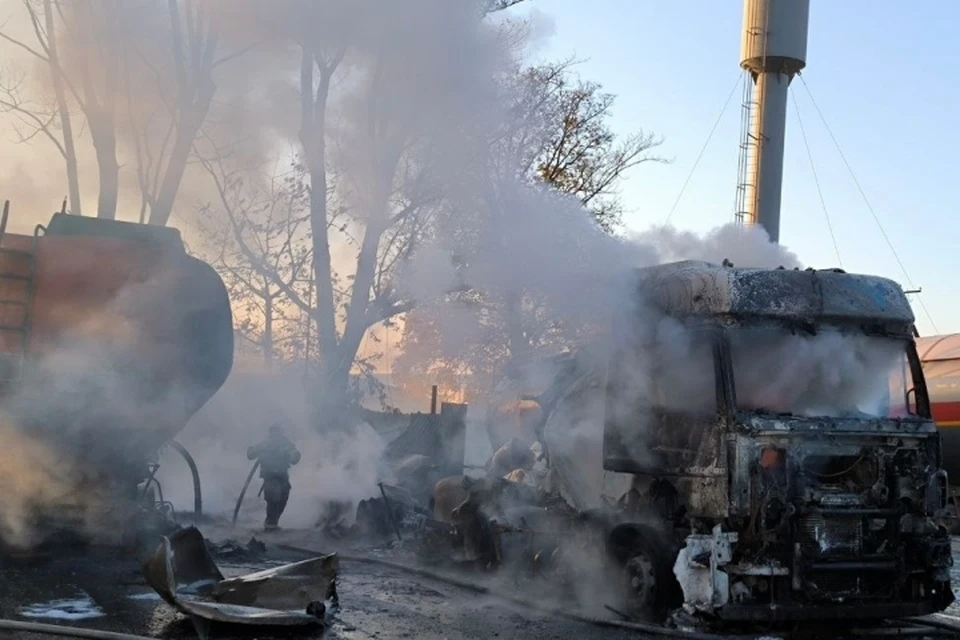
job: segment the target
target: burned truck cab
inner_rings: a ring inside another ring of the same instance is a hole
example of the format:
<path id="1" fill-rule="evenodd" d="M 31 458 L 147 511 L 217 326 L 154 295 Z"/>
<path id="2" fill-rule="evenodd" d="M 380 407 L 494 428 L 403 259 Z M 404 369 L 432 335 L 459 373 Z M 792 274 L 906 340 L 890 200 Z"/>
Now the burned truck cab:
<path id="1" fill-rule="evenodd" d="M 611 533 L 610 542 L 627 569 L 640 566 L 631 583 L 641 604 L 663 603 L 668 582 L 688 612 L 728 620 L 788 620 L 831 617 L 861 618 L 921 615 L 944 609 L 953 599 L 948 572 L 952 563 L 946 503 L 948 485 L 913 333 L 914 316 L 900 286 L 889 280 L 838 271 L 741 269 L 698 262 L 683 262 L 639 270 L 635 300 L 614 321 L 615 350 L 608 362 L 603 451 L 605 470 L 634 475 L 634 501 L 623 501 L 633 509 Z"/>

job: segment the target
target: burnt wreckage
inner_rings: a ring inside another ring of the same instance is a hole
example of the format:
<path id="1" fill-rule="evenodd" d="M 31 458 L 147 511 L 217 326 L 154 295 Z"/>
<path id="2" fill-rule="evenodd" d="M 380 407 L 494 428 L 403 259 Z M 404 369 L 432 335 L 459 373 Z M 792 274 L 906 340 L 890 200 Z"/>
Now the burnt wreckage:
<path id="1" fill-rule="evenodd" d="M 628 570 L 635 605 L 658 608 L 683 601 L 685 610 L 728 620 L 784 620 L 817 617 L 890 617 L 920 615 L 941 610 L 952 602 L 946 473 L 942 470 L 940 445 L 914 340 L 913 315 L 901 287 L 889 280 L 839 271 L 738 269 L 699 262 L 683 262 L 640 270 L 637 304 L 614 320 L 615 350 L 606 373 L 603 469 L 633 475 L 633 484 L 609 537 L 610 550 Z"/>

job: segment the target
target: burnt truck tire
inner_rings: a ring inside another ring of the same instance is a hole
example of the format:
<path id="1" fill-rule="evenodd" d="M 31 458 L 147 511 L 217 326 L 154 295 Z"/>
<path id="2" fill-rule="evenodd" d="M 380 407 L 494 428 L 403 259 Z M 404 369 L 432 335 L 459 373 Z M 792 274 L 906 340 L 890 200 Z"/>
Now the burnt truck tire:
<path id="1" fill-rule="evenodd" d="M 620 569 L 624 595 L 622 605 L 631 616 L 643 619 L 664 620 L 673 609 L 682 605 L 682 590 L 672 570 L 677 552 L 664 535 L 651 528 L 639 526 L 615 531 L 610 538 L 610 553 Z"/>
<path id="2" fill-rule="evenodd" d="M 947 501 L 947 508 L 954 512 L 954 517 L 952 522 L 949 527 L 949 533 L 955 536 L 960 535 L 960 509 L 957 508 L 957 501 L 956 497 L 950 497 Z"/>

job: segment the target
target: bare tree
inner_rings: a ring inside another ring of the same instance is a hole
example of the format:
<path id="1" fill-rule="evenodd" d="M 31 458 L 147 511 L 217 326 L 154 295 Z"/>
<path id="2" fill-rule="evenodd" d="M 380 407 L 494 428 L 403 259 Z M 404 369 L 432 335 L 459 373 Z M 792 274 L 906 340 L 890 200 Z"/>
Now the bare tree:
<path id="1" fill-rule="evenodd" d="M 287 360 L 306 351 L 309 334 L 299 309 L 290 302 L 289 294 L 306 299 L 311 281 L 310 267 L 312 258 L 309 227 L 309 201 L 297 168 L 267 175 L 230 167 L 223 156 L 202 161 L 218 189 L 218 202 L 204 204 L 196 217 L 204 255 L 223 277 L 235 310 L 235 330 L 240 337 L 261 352 L 265 365 L 271 368 L 277 358 Z"/>
<path id="2" fill-rule="evenodd" d="M 420 111 L 395 108 L 396 71 L 390 66 L 401 62 L 384 51 L 365 62 L 361 70 L 354 69 L 356 83 L 351 88 L 360 107 L 351 147 L 354 172 L 330 177 L 332 160 L 328 152 L 328 108 L 333 80 L 348 54 L 347 46 L 330 42 L 318 46 L 309 27 L 315 16 L 308 7 L 303 19 L 304 32 L 300 38 L 300 143 L 305 174 L 309 179 L 309 201 L 315 300 L 307 300 L 264 270 L 286 292 L 292 303 L 314 318 L 317 324 L 319 357 L 318 404 L 336 421 L 349 397 L 351 374 L 369 364 L 357 360 L 360 347 L 369 329 L 411 309 L 412 301 L 400 299 L 393 285 L 396 266 L 413 251 L 427 226 L 429 213 L 438 201 L 426 178 L 428 171 L 418 159 L 417 123 L 404 120 L 424 118 Z M 351 265 L 333 265 L 331 246 L 352 246 L 356 252 Z"/>
<path id="3" fill-rule="evenodd" d="M 82 115 L 98 164 L 98 217 L 115 219 L 120 187 L 120 159 L 127 136 L 132 142 L 138 182 L 142 196 L 141 220 L 162 226 L 168 222 L 199 130 L 207 117 L 216 88 L 213 77 L 217 65 L 234 58 L 236 54 L 216 59 L 220 37 L 214 21 L 204 11 L 204 4 L 189 0 L 168 0 L 165 7 L 155 3 L 130 4 L 117 0 L 20 0 L 36 41 L 34 45 L 0 30 L 0 38 L 44 63 L 49 69 L 56 108 L 44 109 L 25 98 L 24 84 L 7 76 L 0 87 L 1 107 L 14 113 L 57 146 L 66 163 L 72 212 L 81 213 L 76 141 L 80 133 L 74 129 L 72 109 Z M 59 130 L 51 125 L 59 120 Z M 34 137 L 20 133 L 21 139 Z"/>
<path id="4" fill-rule="evenodd" d="M 304 32 L 301 42 L 300 88 L 301 100 L 300 140 L 304 160 L 310 179 L 310 226 L 313 244 L 313 268 L 316 290 L 316 310 L 310 304 L 304 304 L 306 312 L 315 317 L 318 325 L 319 355 L 323 372 L 320 378 L 325 382 L 332 379 L 342 358 L 340 352 L 340 340 L 337 328 L 337 313 L 338 299 L 335 292 L 336 275 L 332 264 L 328 205 L 331 191 L 327 171 L 327 113 L 332 80 L 346 53 L 345 45 L 338 47 L 331 53 L 325 53 L 314 46 L 308 32 Z"/>
<path id="5" fill-rule="evenodd" d="M 639 132 L 619 137 L 611 127 L 610 120 L 616 96 L 603 92 L 600 84 L 583 80 L 573 72 L 573 60 L 532 67 L 520 75 L 522 86 L 517 107 L 529 116 L 508 136 L 512 154 L 521 159 L 521 166 L 531 180 L 543 182 L 562 192 L 576 197 L 605 231 L 612 232 L 621 224 L 622 206 L 618 191 L 619 184 L 628 171 L 643 163 L 664 163 L 664 159 L 653 152 L 663 141 L 651 133 Z"/>
<path id="6" fill-rule="evenodd" d="M 318 245 L 310 225 L 312 203 L 317 199 L 305 163 L 298 163 L 279 180 L 275 175 L 259 187 L 255 186 L 261 177 L 256 170 L 228 168 L 228 156 L 218 151 L 201 161 L 218 189 L 218 203 L 204 205 L 198 217 L 209 255 L 230 289 L 233 302 L 238 307 L 237 330 L 244 339 L 262 350 L 265 361 L 271 365 L 277 356 L 289 361 L 297 356 L 308 360 L 309 370 L 319 373 L 320 405 L 327 410 L 342 409 L 348 398 L 356 399 L 351 382 L 366 381 L 368 393 L 383 394 L 372 374 L 378 356 L 374 353 L 359 355 L 360 343 L 345 343 L 346 329 L 337 330 L 337 348 L 332 357 L 350 358 L 344 377 L 330 370 L 322 336 L 313 331 L 319 306 L 315 301 L 320 287 L 316 282 L 314 253 Z M 335 189 L 328 183 L 328 211 L 323 232 L 324 240 L 361 245 L 347 208 L 334 199 Z M 339 311 L 333 328 L 344 327 L 356 292 L 356 276 L 343 276 L 332 266 L 324 283 L 332 293 L 333 307 Z M 396 230 L 377 253 L 373 292 L 387 290 L 387 281 L 398 258 L 394 245 L 400 232 Z M 371 314 L 371 322 L 364 330 L 389 319 Z M 226 226 L 216 227 L 215 221 L 225 219 Z M 303 314 L 309 320 L 305 325 L 299 321 Z M 352 356 L 343 352 L 348 348 L 353 350 Z M 332 384 L 343 385 L 331 391 Z"/>
<path id="7" fill-rule="evenodd" d="M 583 81 L 573 73 L 571 60 L 534 67 L 504 80 L 515 99 L 512 110 L 513 120 L 498 138 L 494 181 L 520 178 L 532 184 L 544 184 L 576 198 L 604 231 L 613 232 L 619 224 L 622 207 L 617 187 L 627 171 L 643 163 L 665 161 L 652 153 L 661 140 L 643 132 L 619 138 L 608 123 L 615 97 L 601 92 L 599 84 Z M 507 295 L 467 288 L 447 294 L 442 305 L 419 307 L 407 315 L 401 346 L 404 353 L 397 361 L 399 369 L 414 375 L 430 375 L 436 378 L 467 380 L 468 390 L 474 397 L 488 391 L 495 378 L 510 362 L 527 363 L 533 358 L 554 354 L 588 337 L 593 327 L 572 326 L 552 311 L 550 301 L 532 291 L 518 291 Z M 461 337 L 448 344 L 440 317 L 458 317 L 459 336 L 472 335 L 466 344 Z M 488 212 L 504 218 L 505 229 L 509 229 L 509 218 L 497 199 L 495 186 L 490 192 L 486 205 Z M 462 323 L 471 323 L 474 331 L 463 331 Z"/>
<path id="8" fill-rule="evenodd" d="M 216 66 L 233 56 L 218 60 L 216 56 L 220 37 L 214 21 L 204 13 L 202 4 L 168 0 L 167 5 L 169 28 L 167 41 L 158 43 L 160 51 L 145 48 L 135 41 L 126 44 L 136 55 L 125 55 L 127 77 L 128 109 L 137 163 L 138 182 L 142 196 L 141 221 L 146 217 L 150 224 L 164 226 L 169 221 L 180 185 L 187 167 L 193 145 L 208 114 L 216 91 L 214 72 Z M 136 97 L 149 92 L 162 113 L 140 114 L 141 105 L 135 107 Z M 131 76 L 142 70 L 148 71 L 148 87 L 139 86 Z"/>
<path id="9" fill-rule="evenodd" d="M 414 301 L 399 299 L 393 285 L 394 268 L 414 251 L 428 224 L 432 207 L 438 203 L 439 193 L 430 177 L 432 167 L 423 165 L 419 135 L 422 114 L 415 109 L 397 108 L 396 83 L 403 82 L 403 72 L 390 68 L 395 62 L 387 53 L 378 58 L 363 90 L 362 102 L 367 108 L 358 129 L 363 133 L 353 143 L 362 155 L 355 160 L 368 169 L 369 175 L 352 189 L 353 217 L 359 229 L 356 258 L 353 267 L 351 291 L 343 315 L 343 331 L 339 338 L 334 358 L 323 358 L 331 368 L 325 372 L 325 382 L 334 394 L 340 394 L 347 384 L 349 374 L 362 340 L 370 328 L 411 309 Z M 318 280 L 327 275 L 317 271 Z"/>
<path id="10" fill-rule="evenodd" d="M 121 32 L 117 0 L 103 0 L 99 3 L 85 2 L 70 3 L 60 9 L 66 23 L 73 25 L 71 36 L 75 44 L 75 61 L 79 87 L 73 90 L 74 97 L 84 114 L 96 154 L 99 178 L 98 201 L 98 217 L 115 220 L 119 194 L 119 163 L 117 157 L 117 107 L 120 94 Z M 66 73 L 60 73 L 69 86 L 73 86 Z"/>
<path id="11" fill-rule="evenodd" d="M 22 0 L 37 41 L 37 48 L 30 47 L 0 32 L 0 37 L 19 46 L 46 63 L 50 73 L 55 102 L 52 109 L 33 104 L 25 96 L 23 76 L 14 79 L 9 72 L 0 81 L 0 107 L 16 115 L 27 131 L 18 131 L 20 142 L 27 142 L 37 135 L 47 137 L 64 159 L 67 178 L 70 210 L 78 214 L 82 213 L 79 174 L 72 119 L 67 100 L 66 83 L 57 42 L 58 38 L 53 5 L 53 0 L 42 0 L 39 10 L 35 0 Z M 59 119 L 59 131 L 53 124 Z"/>
<path id="12" fill-rule="evenodd" d="M 269 279 L 292 306 L 301 310 L 316 322 L 318 341 L 318 405 L 325 410 L 325 420 L 339 420 L 350 397 L 351 378 L 371 365 L 359 355 L 364 339 L 372 335 L 370 329 L 412 309 L 415 301 L 402 297 L 395 285 L 398 266 L 411 256 L 443 210 L 443 189 L 437 180 L 438 148 L 450 143 L 435 134 L 447 99 L 450 105 L 467 92 L 449 89 L 449 75 L 422 73 L 440 57 L 432 47 L 451 46 L 455 40 L 438 37 L 435 44 L 406 42 L 393 36 L 401 30 L 394 21 L 369 13 L 369 6 L 356 11 L 350 3 L 339 5 L 295 1 L 284 5 L 283 19 L 276 20 L 299 49 L 299 153 L 309 208 L 310 248 L 314 288 L 306 297 L 250 246 L 250 240 L 241 235 L 234 238 L 260 276 Z M 410 27 L 423 25 L 423 20 L 407 16 L 411 11 L 386 3 L 396 20 L 411 20 Z M 342 119 L 330 126 L 329 105 L 335 92 Z M 223 171 L 210 171 L 222 194 L 226 191 Z M 419 10 L 435 12 L 439 3 L 420 3 Z M 419 57 L 419 65 L 404 55 L 408 49 Z M 463 123 L 455 123 L 448 132 L 460 132 Z M 363 22 L 353 34 L 353 19 Z M 207 158 L 223 156 L 214 148 Z M 338 27 L 330 28 L 332 14 Z"/>

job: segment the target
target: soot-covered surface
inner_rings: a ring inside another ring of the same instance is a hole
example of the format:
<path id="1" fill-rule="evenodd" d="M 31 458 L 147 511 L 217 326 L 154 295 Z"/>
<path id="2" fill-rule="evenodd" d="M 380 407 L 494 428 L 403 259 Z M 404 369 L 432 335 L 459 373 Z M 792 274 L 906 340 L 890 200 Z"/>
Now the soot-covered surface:
<path id="1" fill-rule="evenodd" d="M 642 638 L 635 633 L 600 628 L 527 611 L 447 585 L 394 570 L 342 560 L 339 582 L 341 609 L 325 638 L 359 639 L 419 638 L 428 639 L 521 638 L 525 640 L 571 638 L 597 639 Z M 137 558 L 119 558 L 114 551 L 93 550 L 77 555 L 27 561 L 0 560 L 0 618 L 70 625 L 173 639 L 197 637 L 189 621 L 160 600 L 142 578 Z M 279 551 L 266 536 L 268 555 L 262 562 L 239 564 L 217 560 L 222 573 L 228 577 L 240 575 L 304 557 Z M 308 634 L 270 633 L 262 629 L 213 628 L 211 639 L 317 637 L 317 631 Z M 24 611 L 49 611 L 52 617 L 25 617 Z M 18 632 L 9 637 L 26 639 L 42 637 Z M 94 618 L 79 615 L 93 610 L 101 614 Z M 362 551 L 352 544 L 351 554 Z M 59 609 L 52 603 L 63 600 Z"/>
<path id="2" fill-rule="evenodd" d="M 403 638 L 445 639 L 520 638 L 524 640 L 553 639 L 641 639 L 645 636 L 623 630 L 601 628 L 544 615 L 514 607 L 499 600 L 388 568 L 342 559 L 339 581 L 341 608 L 325 638 L 352 640 Z M 0 617 L 18 620 L 79 626 L 177 640 L 197 637 L 191 623 L 162 601 L 145 583 L 136 558 L 119 556 L 114 550 L 90 550 L 73 555 L 30 560 L 0 559 Z M 218 560 L 218 565 L 226 577 L 236 576 L 304 558 L 277 547 L 282 543 L 319 548 L 311 533 L 284 532 L 280 537 L 257 535 L 267 543 L 268 553 L 262 561 L 241 563 Z M 254 628 L 248 629 L 213 627 L 211 639 L 258 639 L 318 637 L 318 631 L 291 634 Z M 408 563 L 413 559 L 401 550 L 344 542 L 320 545 L 346 554 L 365 555 Z M 960 599 L 960 538 L 954 540 L 954 590 Z M 9 637 L 22 639 L 46 637 L 17 632 Z M 960 604 L 955 604 L 946 613 L 960 618 Z"/>
<path id="3" fill-rule="evenodd" d="M 951 571 L 952 584 L 955 597 L 957 600 L 943 613 L 956 617 L 960 617 L 960 537 L 954 537 L 952 541 L 952 546 L 954 565 Z"/>

